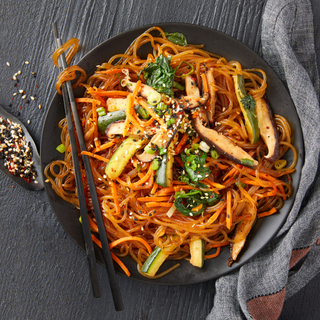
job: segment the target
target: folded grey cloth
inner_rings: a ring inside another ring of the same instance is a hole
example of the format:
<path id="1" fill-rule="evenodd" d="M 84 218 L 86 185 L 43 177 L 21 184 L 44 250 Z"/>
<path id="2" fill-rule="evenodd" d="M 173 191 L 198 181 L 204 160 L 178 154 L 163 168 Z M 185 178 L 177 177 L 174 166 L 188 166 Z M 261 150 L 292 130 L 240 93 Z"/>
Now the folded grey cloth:
<path id="1" fill-rule="evenodd" d="M 304 286 L 320 271 L 320 177 L 319 156 L 320 146 L 319 139 L 320 135 L 319 84 L 319 73 L 317 68 L 315 55 L 313 19 L 311 5 L 308 0 L 268 0 L 264 10 L 261 35 L 263 57 L 278 74 L 287 87 L 297 110 L 301 123 L 303 133 L 305 152 L 305 161 L 294 205 L 285 223 L 275 238 L 256 256 L 238 270 L 226 276 L 219 278 L 216 282 L 216 292 L 213 308 L 206 320 L 233 319 L 278 319 L 282 309 L 284 301 Z"/>

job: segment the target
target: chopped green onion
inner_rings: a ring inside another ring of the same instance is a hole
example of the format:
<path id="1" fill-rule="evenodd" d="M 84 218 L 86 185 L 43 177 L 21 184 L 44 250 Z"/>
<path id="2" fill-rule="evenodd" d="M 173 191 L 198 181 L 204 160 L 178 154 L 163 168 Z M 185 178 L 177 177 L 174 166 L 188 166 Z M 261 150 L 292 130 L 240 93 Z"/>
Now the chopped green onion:
<path id="1" fill-rule="evenodd" d="M 244 158 L 242 159 L 241 160 L 241 164 L 252 166 L 253 166 L 254 163 L 253 160 L 248 159 Z"/>
<path id="2" fill-rule="evenodd" d="M 178 90 L 183 91 L 185 90 L 185 87 L 179 83 L 175 81 L 173 81 L 173 87 L 177 88 Z"/>
<path id="3" fill-rule="evenodd" d="M 280 159 L 276 161 L 274 167 L 275 165 L 275 169 L 278 170 L 279 170 L 283 168 L 287 165 L 287 161 L 284 159 Z"/>
<path id="4" fill-rule="evenodd" d="M 63 144 L 61 144 L 57 146 L 56 149 L 58 152 L 63 153 L 66 151 L 65 145 Z"/>
<path id="5" fill-rule="evenodd" d="M 157 106 L 156 108 L 160 110 L 166 110 L 168 106 L 163 102 L 160 102 Z"/>
<path id="6" fill-rule="evenodd" d="M 153 92 L 149 94 L 147 102 L 151 105 L 154 106 L 158 104 L 160 101 L 161 103 L 161 94 L 157 92 Z"/>
<path id="7" fill-rule="evenodd" d="M 150 116 L 147 110 L 146 110 L 141 106 L 138 111 L 139 115 L 144 119 L 149 119 L 150 117 Z"/>
<path id="8" fill-rule="evenodd" d="M 96 109 L 97 112 L 99 116 L 103 116 L 106 115 L 106 111 L 104 107 L 100 107 Z"/>
<path id="9" fill-rule="evenodd" d="M 159 149 L 159 154 L 162 155 L 166 153 L 168 151 L 162 146 L 160 146 Z"/>
<path id="10" fill-rule="evenodd" d="M 152 170 L 158 170 L 160 166 L 160 165 L 159 161 L 160 162 L 158 158 L 157 158 L 153 160 L 151 164 Z"/>
<path id="11" fill-rule="evenodd" d="M 173 118 L 172 118 L 168 120 L 166 124 L 167 124 L 168 127 L 176 122 L 177 121 Z"/>
<path id="12" fill-rule="evenodd" d="M 158 146 L 157 148 L 157 145 L 153 145 L 153 146 L 148 144 L 144 149 L 145 152 L 149 154 L 154 154 L 157 150 Z"/>
<path id="13" fill-rule="evenodd" d="M 215 150 L 211 150 L 210 155 L 211 153 L 211 158 L 216 159 L 220 158 L 219 157 L 219 153 Z"/>

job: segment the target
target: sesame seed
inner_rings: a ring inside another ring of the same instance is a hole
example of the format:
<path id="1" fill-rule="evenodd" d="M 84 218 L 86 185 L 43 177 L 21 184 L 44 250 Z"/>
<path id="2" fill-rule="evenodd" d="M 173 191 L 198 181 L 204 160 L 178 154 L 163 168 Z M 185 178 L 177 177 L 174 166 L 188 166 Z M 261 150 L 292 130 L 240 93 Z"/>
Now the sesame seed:
<path id="1" fill-rule="evenodd" d="M 8 62 L 6 62 L 7 66 L 10 66 L 10 63 Z"/>
<path id="2" fill-rule="evenodd" d="M 25 61 L 25 64 L 28 65 L 29 63 L 29 61 Z"/>
<path id="3" fill-rule="evenodd" d="M 25 90 L 20 89 L 19 92 L 20 93 L 22 94 L 24 91 Z"/>
<path id="4" fill-rule="evenodd" d="M 43 108 L 41 107 L 43 106 L 39 105 L 39 109 Z"/>
<path id="5" fill-rule="evenodd" d="M 35 97 L 34 96 L 30 96 L 31 101 L 32 100 L 35 100 Z"/>
<path id="6" fill-rule="evenodd" d="M 27 123 L 30 124 L 30 120 L 28 120 Z"/>
<path id="7" fill-rule="evenodd" d="M 23 94 L 22 99 L 25 99 L 26 97 L 26 95 L 24 95 Z"/>

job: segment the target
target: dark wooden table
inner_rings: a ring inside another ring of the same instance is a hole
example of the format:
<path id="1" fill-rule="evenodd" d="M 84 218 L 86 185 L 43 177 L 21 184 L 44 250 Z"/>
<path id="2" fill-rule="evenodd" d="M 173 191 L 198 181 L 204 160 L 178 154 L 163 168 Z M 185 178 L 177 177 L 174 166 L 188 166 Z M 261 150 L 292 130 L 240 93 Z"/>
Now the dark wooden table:
<path id="1" fill-rule="evenodd" d="M 85 254 L 63 230 L 49 204 L 44 191 L 34 192 L 25 190 L 14 184 L 4 174 L 0 172 L 0 199 L 1 203 L 0 226 L 0 281 L 0 319 L 133 319 L 204 319 L 212 308 L 215 291 L 215 280 L 193 285 L 179 286 L 154 286 L 118 276 L 125 307 L 124 311 L 118 313 L 114 311 L 105 269 L 99 265 L 98 270 L 102 291 L 101 299 L 93 299 Z M 64 40 L 74 37 L 80 38 L 81 47 L 77 59 L 108 38 L 135 27 L 163 22 L 186 22 L 217 29 L 238 39 L 260 54 L 261 17 L 265 1 L 248 0 L 194 1 L 159 1 L 125 0 L 96 1 L 92 0 L 68 1 L 52 0 L 18 1 L 8 0 L 2 2 L 0 8 L 0 68 L 1 72 L 0 93 L 0 104 L 24 123 L 40 147 L 41 134 L 46 112 L 55 93 L 54 85 L 57 73 L 51 59 L 54 48 L 51 23 L 56 20 Z M 320 319 L 319 296 L 320 276 L 318 275 L 303 289 L 285 302 L 284 309 L 280 319 Z M 313 5 L 318 62 L 320 57 L 319 32 L 320 10 L 318 0 L 312 0 Z M 12 96 L 19 89 L 36 98 L 26 103 L 18 96 Z M 20 70 L 19 87 L 15 87 L 11 77 Z"/>

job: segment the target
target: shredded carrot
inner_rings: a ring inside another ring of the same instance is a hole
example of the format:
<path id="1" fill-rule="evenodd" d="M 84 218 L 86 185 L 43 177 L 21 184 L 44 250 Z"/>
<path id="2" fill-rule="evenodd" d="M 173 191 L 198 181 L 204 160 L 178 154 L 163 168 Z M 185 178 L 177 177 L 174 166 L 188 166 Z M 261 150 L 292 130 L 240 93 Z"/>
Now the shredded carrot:
<path id="1" fill-rule="evenodd" d="M 127 268 L 117 256 L 112 252 L 111 251 L 111 256 L 113 260 L 117 263 L 126 274 L 127 276 L 131 276 L 131 274 Z M 92 234 L 92 240 L 101 248 L 102 248 L 101 241 L 98 239 Z"/>
<path id="2" fill-rule="evenodd" d="M 108 69 L 110 70 L 106 70 L 100 71 L 99 69 L 98 73 L 107 74 L 111 74 L 118 73 L 122 72 L 123 69 Z"/>
<path id="3" fill-rule="evenodd" d="M 158 187 L 158 185 L 155 181 L 152 188 L 152 190 L 150 192 L 150 194 L 154 195 L 155 194 Z"/>
<path id="4" fill-rule="evenodd" d="M 205 92 L 209 92 L 209 88 L 207 78 L 204 72 L 203 74 L 202 72 L 201 76 L 203 87 L 203 88 Z"/>
<path id="5" fill-rule="evenodd" d="M 158 191 L 155 195 L 156 196 L 163 196 L 165 195 L 174 193 L 175 191 L 173 187 L 168 188 L 168 187 L 164 188 L 163 188 Z"/>
<path id="6" fill-rule="evenodd" d="M 180 141 L 175 150 L 175 153 L 176 155 L 180 153 L 180 151 L 188 139 L 188 137 L 189 137 L 187 133 L 185 133 L 182 137 Z"/>
<path id="7" fill-rule="evenodd" d="M 231 191 L 229 190 L 227 193 L 227 206 L 226 221 L 226 225 L 229 230 L 231 229 L 232 223 L 233 221 L 232 216 L 231 203 L 232 199 L 231 195 Z"/>
<path id="8" fill-rule="evenodd" d="M 197 143 L 199 142 L 200 138 L 199 137 L 195 137 L 191 143 L 191 147 L 192 146 Z"/>
<path id="9" fill-rule="evenodd" d="M 82 151 L 81 153 L 82 155 L 86 155 L 100 160 L 107 163 L 109 162 L 109 159 L 106 158 L 98 155 L 91 152 L 86 151 Z"/>
<path id="10" fill-rule="evenodd" d="M 91 228 L 94 232 L 99 232 L 98 229 L 97 225 L 88 214 L 89 223 Z"/>
<path id="11" fill-rule="evenodd" d="M 148 243 L 147 241 L 140 237 L 134 236 L 127 236 L 129 237 L 124 237 L 116 240 L 110 243 L 109 248 L 110 246 L 110 249 L 114 248 L 114 247 L 123 242 L 130 241 L 137 241 L 142 242 L 148 251 L 150 255 L 152 251 L 152 249 Z"/>
<path id="12" fill-rule="evenodd" d="M 219 247 L 216 247 L 216 252 L 213 254 L 209 255 L 205 255 L 205 259 L 209 259 L 217 257 L 220 253 L 221 249 L 221 246 L 217 246 Z"/>
<path id="13" fill-rule="evenodd" d="M 134 188 L 141 185 L 146 182 L 147 182 L 150 177 L 154 174 L 154 170 L 153 170 L 151 165 L 150 164 L 148 171 L 144 177 L 138 181 L 134 183 L 133 182 L 133 186 Z"/>
<path id="14" fill-rule="evenodd" d="M 95 99 L 89 98 L 75 98 L 75 102 L 78 103 L 94 103 L 100 105 L 100 101 Z"/>
<path id="15" fill-rule="evenodd" d="M 229 167 L 218 162 L 214 164 L 216 165 L 220 168 L 219 169 L 223 170 L 228 168 Z"/>
<path id="16" fill-rule="evenodd" d="M 218 183 L 216 183 L 211 180 L 207 178 L 203 180 L 205 181 L 205 182 L 216 188 L 221 189 L 225 188 L 225 186 Z"/>
<path id="17" fill-rule="evenodd" d="M 165 202 L 167 203 L 161 202 L 147 202 L 146 205 L 148 207 L 171 207 L 172 205 L 172 203 Z"/>
<path id="18" fill-rule="evenodd" d="M 191 209 L 191 211 L 199 212 L 203 207 L 203 204 L 202 203 L 197 206 Z"/>
<path id="19" fill-rule="evenodd" d="M 129 278 L 131 275 L 131 274 L 128 269 L 118 257 L 112 252 L 111 251 L 111 256 L 113 260 L 117 263 L 126 274 Z"/>
<path id="20" fill-rule="evenodd" d="M 113 198 L 116 209 L 116 214 L 119 215 L 121 210 L 120 209 L 118 196 L 117 192 L 116 183 L 113 181 L 111 181 L 111 191 Z"/>
<path id="21" fill-rule="evenodd" d="M 257 215 L 258 218 L 260 218 L 272 215 L 273 213 L 277 212 L 277 210 L 274 206 L 271 210 L 265 212 L 259 213 Z"/>
<path id="22" fill-rule="evenodd" d="M 151 201 L 159 202 L 166 201 L 170 199 L 170 196 L 166 196 L 168 197 L 148 197 L 138 198 L 139 201 L 144 202 L 153 202 Z"/>
<path id="23" fill-rule="evenodd" d="M 181 156 L 176 156 L 175 159 L 183 169 L 184 166 L 184 163 L 180 157 Z"/>
<path id="24" fill-rule="evenodd" d="M 103 150 L 107 149 L 111 147 L 115 144 L 114 140 L 111 141 L 99 146 L 92 150 L 92 153 L 96 153 Z"/>
<path id="25" fill-rule="evenodd" d="M 164 125 L 165 124 L 163 119 L 149 106 L 145 100 L 139 97 L 137 99 L 138 104 L 140 104 L 151 116 L 152 117 L 156 120 L 162 125 Z"/>
<path id="26" fill-rule="evenodd" d="M 115 90 L 106 91 L 101 89 L 95 88 L 87 88 L 89 94 L 90 93 L 97 94 L 101 96 L 108 97 L 112 97 L 125 96 L 125 97 L 129 95 L 129 92 L 125 91 Z"/>

